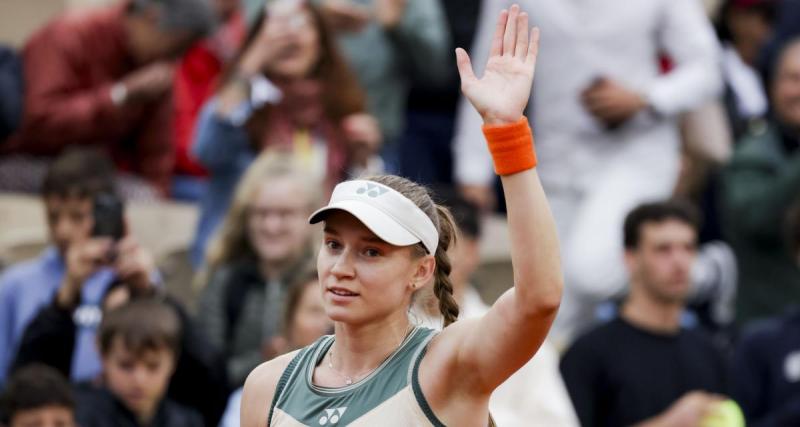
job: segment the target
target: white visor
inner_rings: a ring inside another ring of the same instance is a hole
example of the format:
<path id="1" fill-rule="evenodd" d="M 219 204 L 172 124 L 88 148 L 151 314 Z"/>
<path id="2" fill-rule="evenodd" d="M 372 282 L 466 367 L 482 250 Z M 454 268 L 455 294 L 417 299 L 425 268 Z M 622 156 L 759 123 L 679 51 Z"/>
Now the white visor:
<path id="1" fill-rule="evenodd" d="M 398 246 L 408 246 L 421 242 L 429 254 L 435 254 L 438 243 L 438 232 L 430 218 L 413 202 L 398 192 L 384 185 L 368 180 L 353 180 L 340 183 L 335 187 L 328 205 L 314 212 L 309 218 L 309 223 L 314 224 L 324 220 L 325 213 L 334 210 L 343 210 L 353 215 L 359 220 L 377 236 L 388 243 Z"/>

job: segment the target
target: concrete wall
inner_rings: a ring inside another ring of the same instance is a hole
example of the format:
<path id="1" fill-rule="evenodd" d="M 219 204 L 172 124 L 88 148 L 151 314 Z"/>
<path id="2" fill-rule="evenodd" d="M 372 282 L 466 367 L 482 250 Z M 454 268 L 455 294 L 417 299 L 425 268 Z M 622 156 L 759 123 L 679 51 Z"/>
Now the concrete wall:
<path id="1" fill-rule="evenodd" d="M 18 47 L 22 45 L 29 35 L 57 14 L 67 10 L 77 10 L 112 3 L 117 0 L 0 0 L 0 43 Z"/>

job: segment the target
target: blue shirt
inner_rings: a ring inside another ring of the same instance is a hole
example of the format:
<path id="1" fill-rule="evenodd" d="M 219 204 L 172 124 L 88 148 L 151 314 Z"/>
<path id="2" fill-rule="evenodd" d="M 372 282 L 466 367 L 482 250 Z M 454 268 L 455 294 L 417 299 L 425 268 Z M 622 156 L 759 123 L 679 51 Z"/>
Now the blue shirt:
<path id="1" fill-rule="evenodd" d="M 15 357 L 19 343 L 29 322 L 36 316 L 40 309 L 53 301 L 66 271 L 64 261 L 55 247 L 49 247 L 36 259 L 18 264 L 6 270 L 0 278 L 0 387 L 6 381 L 8 370 Z M 88 278 L 81 291 L 81 303 L 75 311 L 73 317 L 77 327 L 76 343 L 73 353 L 71 376 L 75 382 L 95 378 L 101 371 L 100 359 L 95 346 L 95 332 L 101 318 L 100 304 L 107 288 L 114 279 L 114 273 L 106 267 Z"/>

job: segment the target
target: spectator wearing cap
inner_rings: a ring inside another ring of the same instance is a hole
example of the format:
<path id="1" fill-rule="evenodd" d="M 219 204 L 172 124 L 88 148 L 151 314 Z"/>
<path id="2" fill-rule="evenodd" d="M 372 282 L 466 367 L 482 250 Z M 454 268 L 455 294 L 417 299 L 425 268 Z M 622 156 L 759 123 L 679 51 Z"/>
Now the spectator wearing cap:
<path id="1" fill-rule="evenodd" d="M 112 154 L 118 168 L 140 178 L 131 181 L 147 184 L 161 194 L 167 194 L 174 161 L 173 135 L 170 124 L 173 61 L 195 40 L 207 32 L 214 21 L 208 1 L 200 0 L 126 0 L 112 6 L 78 15 L 70 14 L 59 16 L 36 32 L 26 43 L 22 53 L 24 70 L 24 111 L 20 127 L 4 149 L 36 156 L 52 157 L 71 145 L 99 145 Z M 30 162 L 40 166 L 44 160 L 23 160 L 16 155 L 13 160 L 6 160 L 4 180 L 19 178 L 12 170 L 28 177 L 27 182 L 0 183 L 5 188 L 33 191 L 41 177 L 32 176 Z M 35 169 L 43 172 L 44 166 Z"/>
<path id="2" fill-rule="evenodd" d="M 638 206 L 626 217 L 624 227 L 625 260 L 630 277 L 630 290 L 617 318 L 588 332 L 575 341 L 561 360 L 561 372 L 582 426 L 698 426 L 701 419 L 721 399 L 714 393 L 724 393 L 726 385 L 725 362 L 709 338 L 698 330 L 681 327 L 680 320 L 689 291 L 690 270 L 696 254 L 697 234 L 696 214 L 684 204 L 673 202 L 660 202 Z"/>
<path id="3" fill-rule="evenodd" d="M 783 314 L 752 324 L 744 334 L 734 355 L 733 368 L 731 373 L 733 398 L 739 403 L 745 415 L 748 426 L 757 427 L 800 426 L 800 337 L 797 333 L 800 328 L 800 310 L 796 305 Z M 797 205 L 788 215 L 787 228 L 792 258 L 800 267 L 800 205 Z M 800 286 L 800 282 L 796 282 L 794 286 Z"/>
<path id="4" fill-rule="evenodd" d="M 771 112 L 767 127 L 748 132 L 738 144 L 731 161 L 723 175 L 723 219 L 724 229 L 737 255 L 740 275 L 737 303 L 737 320 L 741 323 L 760 317 L 774 316 L 789 305 L 800 303 L 800 270 L 785 249 L 783 220 L 793 203 L 800 200 L 800 39 L 794 39 L 782 48 L 774 59 L 773 71 L 767 81 L 771 105 Z"/>

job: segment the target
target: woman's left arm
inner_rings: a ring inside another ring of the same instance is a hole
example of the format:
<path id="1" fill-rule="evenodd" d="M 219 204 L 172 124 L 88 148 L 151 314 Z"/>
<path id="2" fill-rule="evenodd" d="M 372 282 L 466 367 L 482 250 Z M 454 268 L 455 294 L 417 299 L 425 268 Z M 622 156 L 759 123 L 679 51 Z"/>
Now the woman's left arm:
<path id="1" fill-rule="evenodd" d="M 431 344 L 426 363 L 436 365 L 434 369 L 443 374 L 450 392 L 442 388 L 444 394 L 467 393 L 476 397 L 487 396 L 534 355 L 545 338 L 560 304 L 563 281 L 561 271 L 556 226 L 536 171 L 529 130 L 523 115 L 530 94 L 538 46 L 538 28 L 528 32 L 528 17 L 516 5 L 500 14 L 484 76 L 479 80 L 473 73 L 468 55 L 461 49 L 457 49 L 458 65 L 462 80 L 462 91 L 483 118 L 485 133 L 495 160 L 495 169 L 501 176 L 507 206 L 514 280 L 514 287 L 501 296 L 486 315 L 479 320 L 457 322 L 443 331 Z"/>

